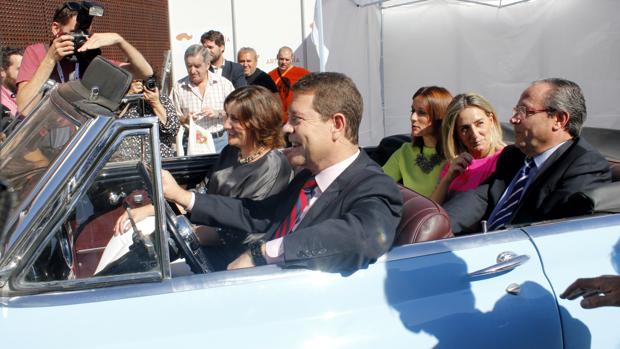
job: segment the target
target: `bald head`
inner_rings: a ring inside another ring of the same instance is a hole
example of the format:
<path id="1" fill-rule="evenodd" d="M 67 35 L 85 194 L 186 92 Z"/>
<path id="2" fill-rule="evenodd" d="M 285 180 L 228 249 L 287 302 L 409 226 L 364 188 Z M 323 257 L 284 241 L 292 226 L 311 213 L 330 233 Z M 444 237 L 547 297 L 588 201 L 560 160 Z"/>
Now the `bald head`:
<path id="1" fill-rule="evenodd" d="M 278 69 L 283 73 L 293 66 L 293 52 L 291 48 L 286 46 L 280 48 L 277 55 L 278 65 Z"/>

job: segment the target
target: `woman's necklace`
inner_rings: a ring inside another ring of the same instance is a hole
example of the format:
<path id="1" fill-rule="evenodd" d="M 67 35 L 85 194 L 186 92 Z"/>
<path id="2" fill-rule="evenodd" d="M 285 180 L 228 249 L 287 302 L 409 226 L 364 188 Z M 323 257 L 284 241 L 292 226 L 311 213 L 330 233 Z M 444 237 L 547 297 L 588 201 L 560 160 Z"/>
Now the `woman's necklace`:
<path id="1" fill-rule="evenodd" d="M 420 152 L 417 156 L 415 161 L 417 166 L 422 170 L 422 172 L 427 174 L 431 172 L 435 166 L 436 166 L 441 162 L 442 158 L 437 153 L 433 154 L 428 160 L 423 154 L 423 146 L 420 147 Z"/>
<path id="2" fill-rule="evenodd" d="M 239 152 L 238 156 L 238 160 L 240 164 L 246 164 L 252 162 L 257 159 L 261 157 L 265 152 L 265 149 L 262 147 L 260 147 L 246 157 L 243 157 L 241 151 Z"/>

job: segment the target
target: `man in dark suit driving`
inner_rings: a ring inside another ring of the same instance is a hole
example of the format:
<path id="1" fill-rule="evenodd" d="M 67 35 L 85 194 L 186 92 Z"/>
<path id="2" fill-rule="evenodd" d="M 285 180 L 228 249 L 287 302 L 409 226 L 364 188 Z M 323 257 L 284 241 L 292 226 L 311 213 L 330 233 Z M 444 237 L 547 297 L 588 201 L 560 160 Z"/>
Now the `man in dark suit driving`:
<path id="1" fill-rule="evenodd" d="M 585 99 L 580 88 L 576 83 L 564 79 L 552 78 L 533 82 L 522 94 L 510 120 L 515 130 L 515 144 L 505 148 L 498 160 L 496 172 L 486 181 L 476 189 L 457 194 L 443 206 L 450 216 L 453 233 L 460 234 L 481 231 L 481 220 L 487 220 L 488 230 L 502 229 L 508 225 L 521 224 L 544 220 L 562 218 L 579 213 L 579 208 L 572 207 L 568 199 L 572 194 L 592 188 L 612 180 L 608 164 L 602 155 L 583 139 L 579 137 L 586 115 Z"/>
<path id="2" fill-rule="evenodd" d="M 229 265 L 230 269 L 273 263 L 289 267 L 300 267 L 339 272 L 350 272 L 366 266 L 390 249 L 399 220 L 402 203 L 401 195 L 395 183 L 358 147 L 358 133 L 363 107 L 362 97 L 351 79 L 340 73 L 311 73 L 298 81 L 293 87 L 294 96 L 290 108 L 290 117 L 283 129 L 292 146 L 284 151 L 292 165 L 301 169 L 285 190 L 261 201 L 243 200 L 207 194 L 195 194 L 181 189 L 169 173 L 163 171 L 164 194 L 166 198 L 180 204 L 191 212 L 190 220 L 195 223 L 238 230 L 247 234 L 248 250 Z"/>

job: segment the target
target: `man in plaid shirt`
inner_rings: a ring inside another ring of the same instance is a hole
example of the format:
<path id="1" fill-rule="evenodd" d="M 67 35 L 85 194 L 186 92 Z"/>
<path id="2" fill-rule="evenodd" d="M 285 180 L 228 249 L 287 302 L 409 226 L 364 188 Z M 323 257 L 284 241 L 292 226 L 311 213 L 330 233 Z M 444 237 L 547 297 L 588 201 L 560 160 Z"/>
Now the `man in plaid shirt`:
<path id="1" fill-rule="evenodd" d="M 211 61 L 209 51 L 201 45 L 196 44 L 189 47 L 185 52 L 184 59 L 188 75 L 177 82 L 173 90 L 173 99 L 179 118 L 184 125 L 188 125 L 190 116 L 194 120 L 207 118 L 207 129 L 212 135 L 216 152 L 220 152 L 227 143 L 227 134 L 223 127 L 224 117 L 224 100 L 234 89 L 232 83 L 225 78 L 209 73 L 210 61 Z"/>

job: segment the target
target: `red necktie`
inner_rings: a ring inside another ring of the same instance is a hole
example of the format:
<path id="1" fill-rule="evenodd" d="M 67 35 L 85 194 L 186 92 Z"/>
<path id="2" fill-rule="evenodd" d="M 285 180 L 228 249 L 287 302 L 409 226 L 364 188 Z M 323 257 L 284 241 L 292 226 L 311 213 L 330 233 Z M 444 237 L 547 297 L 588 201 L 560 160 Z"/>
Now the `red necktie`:
<path id="1" fill-rule="evenodd" d="M 316 180 L 312 177 L 306 181 L 299 192 L 299 194 L 296 202 L 288 216 L 283 220 L 281 224 L 276 231 L 275 238 L 282 237 L 291 232 L 295 226 L 300 220 L 301 215 L 304 210 L 308 205 L 310 199 L 314 190 L 317 185 Z"/>

